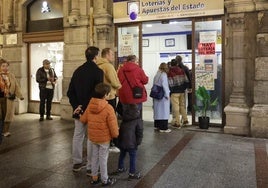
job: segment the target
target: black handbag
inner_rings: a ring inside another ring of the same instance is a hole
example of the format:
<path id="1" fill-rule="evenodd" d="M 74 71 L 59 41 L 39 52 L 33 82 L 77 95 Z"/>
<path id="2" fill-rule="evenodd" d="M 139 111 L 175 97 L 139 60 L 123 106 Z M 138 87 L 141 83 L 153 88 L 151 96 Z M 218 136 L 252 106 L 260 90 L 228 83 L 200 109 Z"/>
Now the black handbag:
<path id="1" fill-rule="evenodd" d="M 136 86 L 132 88 L 128 79 L 126 76 L 125 72 L 123 71 L 125 77 L 129 85 L 132 90 L 133 98 L 137 99 L 142 98 L 143 92 L 143 88 L 142 88 L 138 86 Z"/>

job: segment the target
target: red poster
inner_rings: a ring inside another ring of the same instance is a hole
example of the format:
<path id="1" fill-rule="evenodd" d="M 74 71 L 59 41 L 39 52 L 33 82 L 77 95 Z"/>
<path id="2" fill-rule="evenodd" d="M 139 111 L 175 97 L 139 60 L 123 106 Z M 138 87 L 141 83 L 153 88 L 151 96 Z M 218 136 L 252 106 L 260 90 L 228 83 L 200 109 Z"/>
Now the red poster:
<path id="1" fill-rule="evenodd" d="M 215 43 L 198 43 L 198 51 L 199 55 L 206 55 L 215 54 Z"/>

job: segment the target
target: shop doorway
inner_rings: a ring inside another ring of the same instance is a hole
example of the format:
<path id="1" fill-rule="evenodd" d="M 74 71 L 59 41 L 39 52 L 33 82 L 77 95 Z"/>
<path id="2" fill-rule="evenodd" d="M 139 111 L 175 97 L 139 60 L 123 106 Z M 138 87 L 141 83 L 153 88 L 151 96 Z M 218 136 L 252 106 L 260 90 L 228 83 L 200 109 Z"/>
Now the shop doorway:
<path id="1" fill-rule="evenodd" d="M 220 19 L 215 20 L 210 18 L 200 20 L 191 19 L 180 19 L 137 23 L 134 25 L 128 25 L 118 26 L 117 29 L 118 61 L 120 65 L 124 59 L 124 57 L 130 54 L 136 54 L 141 60 L 140 64 L 141 66 L 149 77 L 149 83 L 145 86 L 148 94 L 153 84 L 153 78 L 157 71 L 160 63 L 164 62 L 167 63 L 173 59 L 179 54 L 182 58 L 184 63 L 192 72 L 192 81 L 193 89 L 192 96 L 186 97 L 186 108 L 188 105 L 188 118 L 193 124 L 197 124 L 199 114 L 194 112 L 192 105 L 197 103 L 194 93 L 198 86 L 203 85 L 208 88 L 212 98 L 219 97 L 219 103 L 217 107 L 210 109 L 208 114 L 211 120 L 211 123 L 220 126 L 222 125 L 223 87 L 223 80 L 222 41 L 222 20 Z M 148 100 L 143 105 L 143 116 L 145 121 L 153 121 L 152 99 L 148 96 Z M 200 47 L 204 43 L 209 43 L 214 46 L 214 51 L 205 50 Z"/>

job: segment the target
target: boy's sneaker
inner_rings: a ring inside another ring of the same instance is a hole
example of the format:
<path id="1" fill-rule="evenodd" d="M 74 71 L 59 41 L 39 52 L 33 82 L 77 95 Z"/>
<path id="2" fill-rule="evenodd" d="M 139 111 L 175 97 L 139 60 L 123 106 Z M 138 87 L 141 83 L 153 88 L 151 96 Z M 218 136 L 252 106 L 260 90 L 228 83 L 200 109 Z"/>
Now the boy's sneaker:
<path id="1" fill-rule="evenodd" d="M 86 176 L 91 176 L 91 172 L 92 173 L 90 169 L 87 169 L 86 172 Z"/>
<path id="2" fill-rule="evenodd" d="M 90 182 L 91 185 L 97 185 L 101 183 L 101 181 L 99 177 L 97 180 L 93 180 L 93 178 Z"/>
<path id="3" fill-rule="evenodd" d="M 164 133 L 170 133 L 172 131 L 169 129 L 165 129 L 167 130 L 159 130 L 159 132 Z"/>
<path id="4" fill-rule="evenodd" d="M 140 179 L 141 178 L 141 174 L 139 173 L 137 173 L 133 174 L 129 173 L 129 177 L 128 178 L 129 180 L 134 179 Z"/>
<path id="5" fill-rule="evenodd" d="M 11 135 L 10 132 L 6 132 L 4 133 L 3 134 L 4 137 L 9 137 Z"/>
<path id="6" fill-rule="evenodd" d="M 102 186 L 109 186 L 115 184 L 117 180 L 114 178 L 110 178 L 110 177 L 104 182 L 102 182 Z"/>
<path id="7" fill-rule="evenodd" d="M 111 175 L 118 175 L 127 171 L 127 168 L 121 168 L 123 169 L 118 169 L 114 172 L 111 173 Z"/>
<path id="8" fill-rule="evenodd" d="M 114 146 L 112 146 L 109 148 L 109 152 L 119 153 L 120 151 L 120 149 Z"/>
<path id="9" fill-rule="evenodd" d="M 80 171 L 81 169 L 86 167 L 86 164 L 80 163 L 78 164 L 74 164 L 73 167 L 73 171 L 76 172 Z"/>

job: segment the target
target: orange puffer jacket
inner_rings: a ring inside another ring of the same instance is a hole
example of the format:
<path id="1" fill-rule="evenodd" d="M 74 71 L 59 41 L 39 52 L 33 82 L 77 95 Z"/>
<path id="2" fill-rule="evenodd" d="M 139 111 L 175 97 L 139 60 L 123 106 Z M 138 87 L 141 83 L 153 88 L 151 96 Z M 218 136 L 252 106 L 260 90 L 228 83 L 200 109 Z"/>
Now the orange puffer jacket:
<path id="1" fill-rule="evenodd" d="M 117 119 L 113 108 L 105 99 L 92 98 L 89 103 L 86 109 L 86 110 L 80 118 L 81 122 L 88 125 L 88 137 L 91 142 L 98 143 L 109 143 L 112 138 L 116 138 L 119 134 L 118 125 Z"/>

